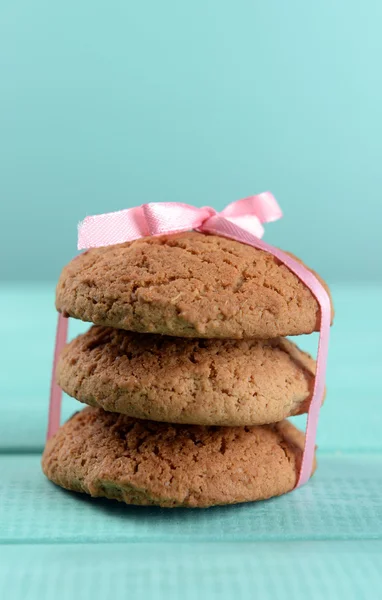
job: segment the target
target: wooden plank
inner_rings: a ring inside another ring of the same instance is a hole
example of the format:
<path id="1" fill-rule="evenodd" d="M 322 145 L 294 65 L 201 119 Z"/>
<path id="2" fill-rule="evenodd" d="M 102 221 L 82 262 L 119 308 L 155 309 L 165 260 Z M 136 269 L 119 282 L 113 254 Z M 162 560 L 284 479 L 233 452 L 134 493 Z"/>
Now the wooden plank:
<path id="1" fill-rule="evenodd" d="M 318 471 L 311 482 L 302 488 L 282 497 L 263 502 L 201 510 L 130 507 L 119 503 L 67 492 L 47 481 L 41 472 L 39 456 L 33 455 L 0 456 L 0 498 L 0 543 L 39 543 L 183 542 L 327 540 L 343 540 L 382 539 L 382 455 L 363 455 L 325 456 L 320 459 Z"/>
<path id="2" fill-rule="evenodd" d="M 62 600 L 127 597 L 136 600 L 179 600 L 194 600 L 205 598 L 209 600 L 239 599 L 284 600 L 288 598 L 308 598 L 312 600 L 341 600 L 359 600 L 377 597 L 382 584 L 381 557 L 382 559 L 382 542 L 313 542 L 281 543 L 266 543 L 186 544 L 182 543 L 69 545 L 52 545 L 0 547 L 0 587 L 5 597 L 17 600 L 32 598 Z"/>

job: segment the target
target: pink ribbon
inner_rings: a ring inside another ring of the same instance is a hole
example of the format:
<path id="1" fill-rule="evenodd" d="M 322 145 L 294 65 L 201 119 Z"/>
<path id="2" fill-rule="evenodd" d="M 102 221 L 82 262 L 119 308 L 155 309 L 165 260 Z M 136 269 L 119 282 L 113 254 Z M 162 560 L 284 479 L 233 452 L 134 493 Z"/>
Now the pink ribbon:
<path id="1" fill-rule="evenodd" d="M 80 223 L 78 233 L 78 250 L 121 243 L 148 236 L 156 236 L 195 229 L 201 231 L 217 230 L 228 223 L 241 227 L 258 238 L 262 237 L 264 230 L 262 223 L 274 221 L 282 217 L 282 212 L 273 196 L 269 191 L 256 196 L 252 196 L 230 204 L 219 214 L 211 207 L 198 208 L 190 205 L 178 203 L 152 203 L 116 212 L 87 217 Z"/>
<path id="2" fill-rule="evenodd" d="M 243 199 L 228 205 L 222 212 L 218 213 L 211 207 L 198 208 L 190 205 L 178 203 L 151 203 L 130 209 L 94 216 L 89 216 L 79 225 L 78 238 L 78 249 L 97 247 L 121 243 L 143 237 L 177 233 L 194 229 L 201 232 L 214 234 L 233 239 L 268 252 L 277 258 L 293 272 L 310 290 L 317 300 L 320 308 L 320 330 L 314 388 L 308 412 L 305 443 L 300 471 L 296 487 L 303 485 L 310 477 L 313 465 L 318 418 L 324 392 L 327 356 L 331 318 L 331 304 L 328 294 L 322 284 L 308 269 L 280 250 L 260 240 L 264 232 L 262 223 L 274 221 L 282 217 L 282 212 L 270 191 Z M 62 392 L 55 380 L 55 374 L 58 357 L 67 340 L 67 319 L 59 315 L 56 339 L 49 410 L 48 439 L 54 435 L 60 424 Z"/>

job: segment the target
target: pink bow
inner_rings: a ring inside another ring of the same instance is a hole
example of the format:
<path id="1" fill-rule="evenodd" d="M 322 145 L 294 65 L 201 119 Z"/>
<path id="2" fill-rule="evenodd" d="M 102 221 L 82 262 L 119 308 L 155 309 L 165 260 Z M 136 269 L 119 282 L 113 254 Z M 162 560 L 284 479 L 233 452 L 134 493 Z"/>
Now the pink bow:
<path id="1" fill-rule="evenodd" d="M 217 213 L 213 208 L 209 207 L 198 208 L 194 206 L 180 203 L 151 203 L 129 209 L 87 217 L 79 224 L 78 235 L 78 249 L 97 247 L 121 243 L 148 236 L 154 236 L 192 230 L 211 232 L 223 227 L 229 231 L 229 225 L 237 225 L 258 238 L 263 236 L 264 230 L 262 223 L 274 221 L 282 217 L 282 212 L 271 192 L 265 192 L 229 204 L 221 213 Z"/>
<path id="2" fill-rule="evenodd" d="M 190 205 L 177 203 L 152 203 L 117 212 L 87 217 L 79 226 L 78 249 L 111 245 L 153 235 L 161 235 L 194 229 L 206 233 L 212 233 L 239 241 L 272 254 L 291 270 L 310 290 L 317 300 L 320 308 L 320 333 L 317 357 L 315 383 L 308 413 L 304 451 L 297 486 L 304 484 L 311 476 L 314 457 L 316 433 L 320 408 L 324 391 L 327 356 L 331 318 L 331 305 L 329 296 L 324 287 L 311 271 L 282 251 L 260 240 L 263 233 L 262 223 L 274 221 L 281 217 L 282 212 L 270 191 L 240 200 L 229 205 L 219 214 L 211 207 L 198 208 Z M 60 314 L 58 322 L 51 389 L 48 430 L 48 439 L 56 432 L 60 423 L 61 400 L 62 392 L 54 380 L 57 358 L 67 339 L 67 320 Z"/>

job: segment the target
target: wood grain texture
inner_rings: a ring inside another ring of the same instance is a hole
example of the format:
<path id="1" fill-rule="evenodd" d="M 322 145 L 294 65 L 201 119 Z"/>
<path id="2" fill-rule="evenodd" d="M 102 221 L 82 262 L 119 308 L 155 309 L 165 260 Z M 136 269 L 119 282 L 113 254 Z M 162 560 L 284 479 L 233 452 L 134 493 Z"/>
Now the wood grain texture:
<path id="1" fill-rule="evenodd" d="M 67 600 L 127 597 L 137 600 L 165 599 L 170 600 L 197 600 L 201 598 L 211 600 L 233 599 L 250 600 L 257 598 L 264 600 L 306 599 L 313 600 L 367 600 L 375 597 L 375 591 L 381 589 L 382 577 L 380 566 L 382 551 L 382 542 L 325 542 L 280 542 L 220 543 L 177 543 L 107 544 L 21 545 L 0 547 L 0 590 L 12 590 L 11 600 Z"/>

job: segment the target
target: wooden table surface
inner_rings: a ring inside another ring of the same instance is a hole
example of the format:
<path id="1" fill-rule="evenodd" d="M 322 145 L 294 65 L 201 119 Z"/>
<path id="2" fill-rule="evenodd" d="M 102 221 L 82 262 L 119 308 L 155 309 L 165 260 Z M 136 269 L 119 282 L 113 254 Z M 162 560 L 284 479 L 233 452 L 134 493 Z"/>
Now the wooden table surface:
<path id="1" fill-rule="evenodd" d="M 53 284 L 30 285 L 14 284 L 0 287 L 1 336 L 0 363 L 0 582 L 1 598 L 12 600 L 109 598 L 118 593 L 136 599 L 256 598 L 277 600 L 291 597 L 359 600 L 378 597 L 382 588 L 382 409 L 381 375 L 382 286 L 360 284 L 332 285 L 336 314 L 330 347 L 327 399 L 321 414 L 318 438 L 318 471 L 308 485 L 285 496 L 265 502 L 204 510 L 164 509 L 128 507 L 118 503 L 92 499 L 64 491 L 47 481 L 41 472 L 40 459 L 45 439 L 51 363 L 56 319 Z M 314 352 L 318 336 L 302 336 L 298 342 L 303 348 Z M 64 419 L 77 409 L 77 401 L 64 397 Z M 89 325 L 71 320 L 71 335 L 85 330 Z M 295 420 L 303 427 L 303 416 Z"/>

